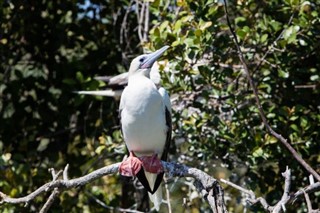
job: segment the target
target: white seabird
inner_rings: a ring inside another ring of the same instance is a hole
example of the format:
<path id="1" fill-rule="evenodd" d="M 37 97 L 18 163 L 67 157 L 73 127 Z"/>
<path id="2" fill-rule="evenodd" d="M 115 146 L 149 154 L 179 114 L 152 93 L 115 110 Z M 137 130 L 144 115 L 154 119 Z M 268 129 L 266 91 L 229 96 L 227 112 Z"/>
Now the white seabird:
<path id="1" fill-rule="evenodd" d="M 171 137 L 171 105 L 168 93 L 162 87 L 158 89 L 154 82 L 150 78 L 150 74 L 151 68 L 154 63 L 170 46 L 165 46 L 160 49 L 152 53 L 139 56 L 134 59 L 131 63 L 128 76 L 128 85 L 123 91 L 120 102 L 120 106 L 121 128 L 126 145 L 130 153 L 129 157 L 123 161 L 119 169 L 120 173 L 125 176 L 136 176 L 142 184 L 149 192 L 150 198 L 158 211 L 162 200 L 162 191 L 160 186 L 164 173 L 161 160 L 167 161 L 167 153 L 170 145 Z"/>

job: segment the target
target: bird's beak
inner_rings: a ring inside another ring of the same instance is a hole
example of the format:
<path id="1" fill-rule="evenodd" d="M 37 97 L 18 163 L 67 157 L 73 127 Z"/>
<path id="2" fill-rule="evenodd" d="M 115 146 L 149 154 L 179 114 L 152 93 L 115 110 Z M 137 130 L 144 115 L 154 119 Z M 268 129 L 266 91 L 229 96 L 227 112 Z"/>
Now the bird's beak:
<path id="1" fill-rule="evenodd" d="M 167 45 L 158 50 L 154 52 L 147 55 L 147 57 L 143 63 L 141 63 L 140 68 L 144 69 L 149 68 L 151 68 L 154 62 L 170 47 Z"/>

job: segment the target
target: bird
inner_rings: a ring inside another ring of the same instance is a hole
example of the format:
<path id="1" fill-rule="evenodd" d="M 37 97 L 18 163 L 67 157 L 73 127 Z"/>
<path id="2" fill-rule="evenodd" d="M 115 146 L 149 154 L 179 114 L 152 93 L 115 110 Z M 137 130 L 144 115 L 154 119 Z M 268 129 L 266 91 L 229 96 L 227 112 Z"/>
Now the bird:
<path id="1" fill-rule="evenodd" d="M 160 160 L 167 161 L 168 151 L 170 146 L 172 126 L 171 117 L 171 105 L 168 92 L 162 87 L 158 88 L 156 84 L 150 79 L 150 74 L 151 68 L 154 63 L 170 46 L 165 46 L 152 53 L 140 55 L 132 60 L 128 74 L 128 84 L 121 95 L 119 111 L 122 134 L 130 156 L 123 160 L 119 167 L 120 174 L 124 176 L 136 177 L 147 190 L 149 193 L 150 200 L 154 203 L 155 210 L 159 210 L 162 200 L 162 190 L 160 186 L 164 175 L 164 169 Z"/>

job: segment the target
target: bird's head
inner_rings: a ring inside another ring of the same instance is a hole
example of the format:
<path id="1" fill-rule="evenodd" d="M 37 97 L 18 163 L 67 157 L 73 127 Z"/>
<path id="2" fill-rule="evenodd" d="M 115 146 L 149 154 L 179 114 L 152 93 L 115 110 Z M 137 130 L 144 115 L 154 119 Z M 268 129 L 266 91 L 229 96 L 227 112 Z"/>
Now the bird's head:
<path id="1" fill-rule="evenodd" d="M 151 68 L 154 63 L 154 62 L 170 47 L 166 45 L 158 50 L 149 54 L 144 54 L 137 57 L 133 59 L 130 65 L 129 74 L 129 76 L 132 75 L 139 73 L 147 77 L 149 77 Z"/>

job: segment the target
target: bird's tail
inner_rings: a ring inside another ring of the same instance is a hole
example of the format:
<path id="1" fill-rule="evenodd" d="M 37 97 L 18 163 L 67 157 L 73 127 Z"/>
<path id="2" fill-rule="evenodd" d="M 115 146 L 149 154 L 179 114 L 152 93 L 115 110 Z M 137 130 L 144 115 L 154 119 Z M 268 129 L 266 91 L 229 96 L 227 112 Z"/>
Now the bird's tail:
<path id="1" fill-rule="evenodd" d="M 161 184 L 158 189 L 153 194 L 149 193 L 148 192 L 150 200 L 152 201 L 154 205 L 156 210 L 159 211 L 161 203 L 162 203 L 162 191 Z M 149 183 L 151 190 L 153 190 L 156 180 L 157 176 L 156 174 L 150 173 L 145 171 L 145 175 Z"/>
<path id="2" fill-rule="evenodd" d="M 161 203 L 162 203 L 162 190 L 161 185 L 154 194 L 148 193 L 149 195 L 150 200 L 152 201 L 157 212 L 158 211 L 159 211 Z"/>

